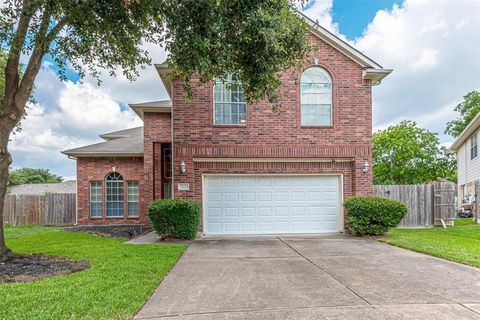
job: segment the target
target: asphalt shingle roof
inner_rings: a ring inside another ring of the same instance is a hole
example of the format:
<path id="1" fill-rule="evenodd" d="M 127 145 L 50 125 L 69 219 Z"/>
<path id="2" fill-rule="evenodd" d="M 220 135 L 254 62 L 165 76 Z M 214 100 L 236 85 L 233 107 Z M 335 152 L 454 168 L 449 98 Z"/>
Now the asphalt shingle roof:
<path id="1" fill-rule="evenodd" d="M 106 141 L 86 146 L 68 150 L 61 152 L 69 156 L 75 157 L 98 156 L 143 156 L 143 127 L 128 129 L 101 135 Z"/>
<path id="2" fill-rule="evenodd" d="M 8 189 L 9 194 L 22 195 L 44 195 L 48 193 L 76 193 L 76 180 L 68 180 L 60 183 L 36 184 L 28 184 L 9 186 Z"/>

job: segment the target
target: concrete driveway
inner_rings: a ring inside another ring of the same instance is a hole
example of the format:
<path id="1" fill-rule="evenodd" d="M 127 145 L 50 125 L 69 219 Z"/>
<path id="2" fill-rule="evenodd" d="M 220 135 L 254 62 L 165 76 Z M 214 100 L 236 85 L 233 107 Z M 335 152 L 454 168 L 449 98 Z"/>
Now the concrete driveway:
<path id="1" fill-rule="evenodd" d="M 339 235 L 309 237 L 303 236 L 216 238 L 201 239 L 191 244 L 183 256 L 135 319 L 250 319 L 480 319 L 480 269 L 470 267 L 391 246 L 374 241 Z"/>

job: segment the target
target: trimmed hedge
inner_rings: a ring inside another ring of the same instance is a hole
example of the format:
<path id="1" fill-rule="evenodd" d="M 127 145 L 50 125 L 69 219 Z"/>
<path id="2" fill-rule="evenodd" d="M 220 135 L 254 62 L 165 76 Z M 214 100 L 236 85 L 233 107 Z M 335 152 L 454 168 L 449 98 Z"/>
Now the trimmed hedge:
<path id="1" fill-rule="evenodd" d="M 395 227 L 399 224 L 407 212 L 407 207 L 401 202 L 387 198 L 375 196 L 360 196 L 348 198 L 345 203 L 345 207 L 347 210 L 347 221 L 349 229 L 356 235 L 382 235 L 387 232 L 390 228 Z"/>
<path id="2" fill-rule="evenodd" d="M 200 220 L 200 205 L 194 201 L 181 199 L 161 199 L 151 203 L 148 209 L 148 215 L 157 233 L 170 237 L 182 239 L 192 239 L 197 236 Z"/>

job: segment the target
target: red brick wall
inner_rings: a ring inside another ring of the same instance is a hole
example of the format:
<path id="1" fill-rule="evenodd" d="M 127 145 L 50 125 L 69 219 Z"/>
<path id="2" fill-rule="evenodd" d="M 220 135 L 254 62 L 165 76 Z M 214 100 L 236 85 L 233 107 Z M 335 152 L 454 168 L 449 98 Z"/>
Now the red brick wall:
<path id="1" fill-rule="evenodd" d="M 90 181 L 102 181 L 105 189 L 105 176 L 114 170 L 121 174 L 126 182 L 131 181 L 138 181 L 140 190 L 139 206 L 140 210 L 144 206 L 145 199 L 143 190 L 144 186 L 143 175 L 143 161 L 142 157 L 128 158 L 77 158 L 77 212 L 78 224 L 82 225 L 95 224 L 143 224 L 148 223 L 148 219 L 142 209 L 138 218 L 127 218 L 125 213 L 125 217 L 121 218 L 105 218 L 105 207 L 103 214 L 102 218 L 90 218 L 90 203 L 89 199 L 90 191 Z M 105 198 L 102 203 L 105 206 Z"/>
<path id="2" fill-rule="evenodd" d="M 144 114 L 144 162 L 143 171 L 145 186 L 143 191 L 145 200 L 142 209 L 142 211 L 146 212 L 149 204 L 154 200 L 161 197 L 161 143 L 171 143 L 172 139 L 172 131 L 171 113 L 147 113 Z"/>
<path id="3" fill-rule="evenodd" d="M 311 42 L 319 47 L 305 61 L 301 69 L 287 71 L 282 75 L 283 85 L 281 91 L 282 106 L 278 114 L 273 114 L 271 105 L 264 100 L 247 106 L 247 124 L 243 126 L 213 126 L 213 85 L 202 85 L 194 81 L 194 90 L 195 96 L 192 102 L 185 102 L 185 96 L 181 85 L 178 81 L 173 83 L 173 122 L 174 184 L 190 183 L 191 192 L 179 192 L 175 187 L 175 197 L 191 198 L 201 201 L 201 176 L 204 164 L 194 163 L 193 159 L 199 157 L 255 157 L 300 158 L 304 157 L 319 158 L 349 158 L 353 161 L 347 164 L 334 163 L 286 163 L 280 164 L 269 163 L 271 167 L 245 167 L 239 173 L 269 172 L 274 173 L 336 173 L 340 170 L 344 175 L 344 196 L 370 194 L 373 188 L 371 170 L 366 175 L 362 171 L 362 166 L 367 160 L 371 169 L 372 124 L 371 83 L 362 79 L 362 67 L 326 43 L 312 35 Z M 318 64 L 329 72 L 332 78 L 333 100 L 333 126 L 302 127 L 300 123 L 300 77 L 304 69 L 314 65 L 314 60 L 318 58 Z M 231 167 L 241 163 L 218 163 L 209 168 L 210 172 L 226 173 L 238 172 Z M 187 174 L 179 175 L 179 167 L 182 160 L 187 164 Z M 268 166 L 263 163 L 254 165 Z M 243 164 L 249 166 L 254 164 Z"/>

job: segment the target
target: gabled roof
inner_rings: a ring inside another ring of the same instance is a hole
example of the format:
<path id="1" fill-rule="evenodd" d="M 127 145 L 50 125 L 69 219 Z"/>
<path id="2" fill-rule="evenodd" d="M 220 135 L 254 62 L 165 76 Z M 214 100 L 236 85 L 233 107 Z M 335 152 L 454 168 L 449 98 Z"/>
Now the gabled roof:
<path id="1" fill-rule="evenodd" d="M 480 128 L 480 113 L 478 113 L 460 135 L 455 139 L 450 148 L 451 151 L 456 152 L 471 135 Z"/>
<path id="2" fill-rule="evenodd" d="M 312 32 L 327 43 L 341 52 L 360 65 L 365 68 L 382 69 L 384 68 L 379 64 L 365 55 L 343 40 L 326 29 L 321 26 L 316 22 L 298 10 L 297 12 L 307 23 L 311 27 L 310 30 Z M 392 70 L 390 69 L 383 69 L 390 71 L 389 74 Z"/>
<path id="3" fill-rule="evenodd" d="M 128 129 L 107 134 L 100 136 L 107 141 L 77 148 L 63 151 L 61 152 L 71 157 L 105 157 L 109 156 L 122 157 L 143 156 L 144 149 L 143 140 L 143 127 L 138 127 L 136 128 Z"/>
<path id="4" fill-rule="evenodd" d="M 142 120 L 144 117 L 144 113 L 147 112 L 152 112 L 171 113 L 171 109 L 172 105 L 171 100 L 162 100 L 158 101 L 148 102 L 143 103 L 133 104 L 129 104 L 129 105 Z"/>

